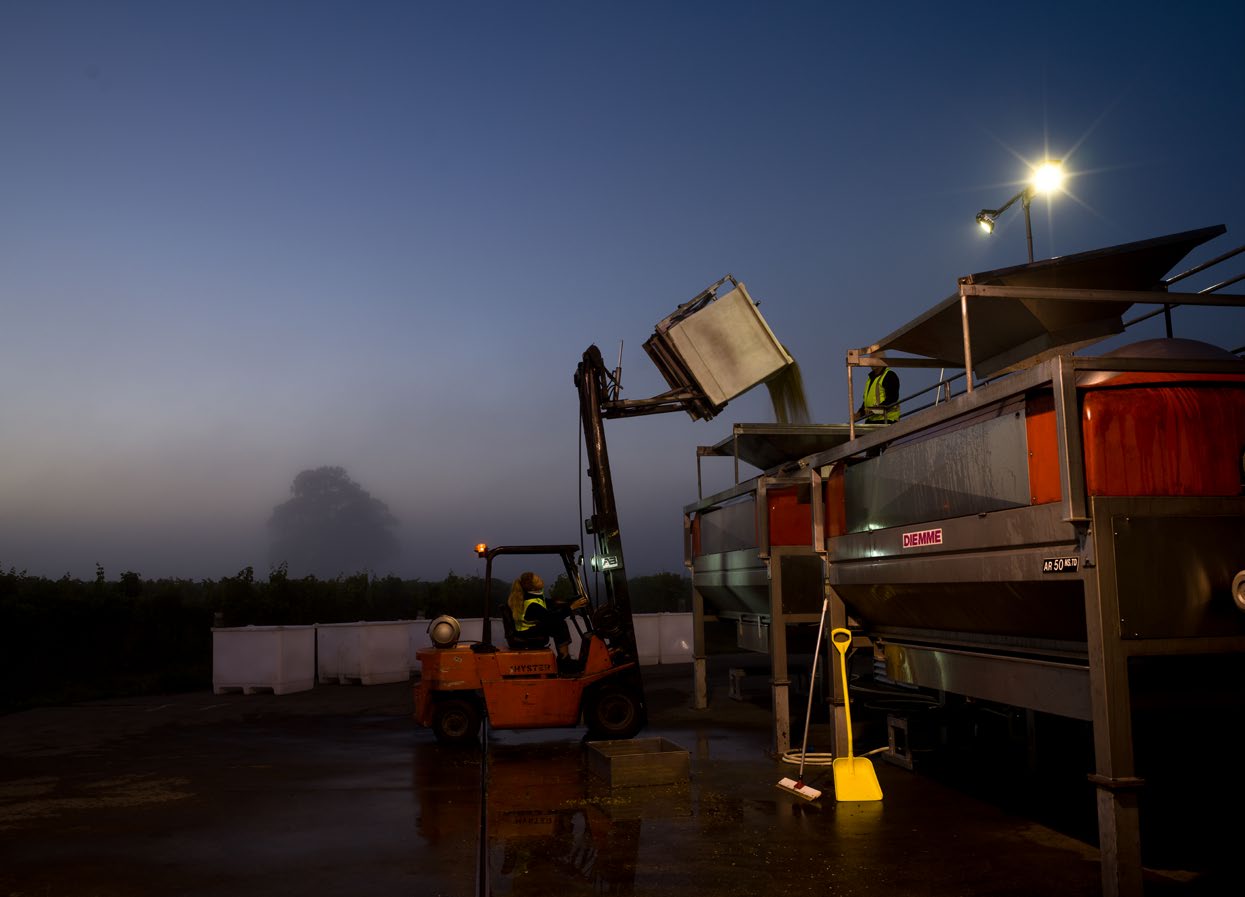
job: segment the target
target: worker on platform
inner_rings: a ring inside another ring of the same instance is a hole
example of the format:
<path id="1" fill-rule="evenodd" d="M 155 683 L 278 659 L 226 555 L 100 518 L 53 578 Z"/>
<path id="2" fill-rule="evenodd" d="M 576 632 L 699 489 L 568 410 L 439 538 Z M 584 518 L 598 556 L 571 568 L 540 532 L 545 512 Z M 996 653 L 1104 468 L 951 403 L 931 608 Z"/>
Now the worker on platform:
<path id="1" fill-rule="evenodd" d="M 900 416 L 899 401 L 900 384 L 898 375 L 888 366 L 871 368 L 864 392 L 863 400 L 855 415 L 857 420 L 862 420 L 866 423 L 889 424 L 898 421 Z"/>
<path id="2" fill-rule="evenodd" d="M 544 646 L 551 637 L 557 649 L 559 672 L 574 672 L 576 665 L 568 653 L 571 640 L 566 620 L 570 613 L 583 607 L 588 603 L 587 598 L 580 597 L 568 604 L 556 604 L 552 607 L 546 604 L 543 581 L 536 573 L 528 571 L 523 573 L 512 585 L 508 602 L 517 635 L 529 646 Z"/>

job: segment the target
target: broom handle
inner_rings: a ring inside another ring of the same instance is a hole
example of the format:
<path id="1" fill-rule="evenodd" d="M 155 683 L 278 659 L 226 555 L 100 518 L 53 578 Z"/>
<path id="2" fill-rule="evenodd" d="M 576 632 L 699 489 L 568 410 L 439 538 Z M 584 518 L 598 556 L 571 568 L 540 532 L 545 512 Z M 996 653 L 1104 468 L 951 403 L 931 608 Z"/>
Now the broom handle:
<path id="1" fill-rule="evenodd" d="M 806 754 L 808 735 L 811 719 L 811 710 L 816 672 L 826 613 L 828 606 L 828 595 L 823 600 L 823 606 L 818 631 L 815 650 L 810 675 L 808 702 L 806 712 L 805 723 L 801 753 L 801 760 L 798 779 L 802 783 Z"/>

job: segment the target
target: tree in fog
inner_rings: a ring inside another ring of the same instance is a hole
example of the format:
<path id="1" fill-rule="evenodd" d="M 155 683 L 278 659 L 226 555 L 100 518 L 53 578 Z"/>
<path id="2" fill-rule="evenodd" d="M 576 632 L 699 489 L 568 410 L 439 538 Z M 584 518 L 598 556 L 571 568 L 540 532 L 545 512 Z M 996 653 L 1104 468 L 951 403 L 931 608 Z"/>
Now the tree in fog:
<path id="1" fill-rule="evenodd" d="M 393 531 L 398 522 L 385 503 L 375 498 L 350 478 L 343 467 L 327 466 L 300 472 L 293 481 L 289 500 L 275 507 L 268 524 L 272 539 L 269 558 L 274 568 L 284 562 L 295 575 L 314 575 L 325 578 L 377 569 L 383 563 L 399 554 L 399 546 Z"/>

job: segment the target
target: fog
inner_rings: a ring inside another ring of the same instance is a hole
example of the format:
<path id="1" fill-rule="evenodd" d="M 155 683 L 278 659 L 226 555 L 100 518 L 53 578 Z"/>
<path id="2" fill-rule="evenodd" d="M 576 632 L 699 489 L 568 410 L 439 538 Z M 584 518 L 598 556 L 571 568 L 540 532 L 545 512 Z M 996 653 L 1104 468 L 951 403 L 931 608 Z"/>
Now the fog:
<path id="1" fill-rule="evenodd" d="M 144 577 L 214 578 L 270 569 L 268 520 L 301 471 L 335 465 L 392 512 L 400 551 L 370 572 L 428 579 L 479 571 L 474 542 L 579 542 L 589 508 L 572 371 L 594 342 L 612 366 L 623 344 L 625 398 L 643 398 L 666 389 L 640 347 L 660 319 L 727 272 L 743 280 L 803 372 L 814 421 L 846 420 L 845 350 L 878 340 L 954 291 L 957 277 L 1025 261 L 1024 221 L 1017 206 L 984 238 L 972 216 L 1007 200 L 1043 153 L 1062 158 L 1072 175 L 1066 194 L 1032 204 L 1035 253 L 1041 259 L 1222 223 L 1230 234 L 1191 256 L 1190 265 L 1244 241 L 1241 147 L 1245 145 L 1245 12 L 1128 5 L 1128 16 L 1071 5 L 1040 23 L 1018 8 L 968 18 L 917 4 L 897 32 L 889 10 L 844 12 L 822 5 L 600 8 L 489 3 L 475 12 L 417 4 L 8 4 L 0 13 L 0 109 L 7 161 L 0 174 L 0 565 L 50 577 L 140 572 Z M 746 395 L 709 423 L 674 414 L 606 423 L 629 569 L 636 574 L 682 570 L 682 507 L 696 498 L 696 447 L 724 439 L 734 422 L 773 420 L 764 389 Z M 1232 348 L 1245 342 L 1240 314 L 1179 310 L 1176 333 Z M 979 55 L 946 48 L 1007 46 L 1027 34 L 1014 60 L 982 79 Z M 705 460 L 706 493 L 732 483 L 730 461 Z M 1135 337 L 1160 335 L 1157 319 Z"/>

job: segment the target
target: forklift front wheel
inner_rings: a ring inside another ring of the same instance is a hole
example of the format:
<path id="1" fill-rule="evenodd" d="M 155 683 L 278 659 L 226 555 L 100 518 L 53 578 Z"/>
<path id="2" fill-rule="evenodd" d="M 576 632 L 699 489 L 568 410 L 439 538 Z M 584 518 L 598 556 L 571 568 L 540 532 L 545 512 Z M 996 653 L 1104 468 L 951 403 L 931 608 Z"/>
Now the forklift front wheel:
<path id="1" fill-rule="evenodd" d="M 610 685 L 601 687 L 592 697 L 585 710 L 586 722 L 589 738 L 602 739 L 630 739 L 645 725 L 641 703 L 635 692 L 628 688 Z"/>
<path id="2" fill-rule="evenodd" d="M 478 709 L 472 702 L 460 699 L 447 699 L 436 702 L 434 707 L 431 727 L 438 742 L 448 745 L 459 745 L 475 741 L 478 735 L 481 721 Z"/>

